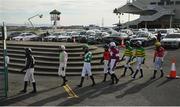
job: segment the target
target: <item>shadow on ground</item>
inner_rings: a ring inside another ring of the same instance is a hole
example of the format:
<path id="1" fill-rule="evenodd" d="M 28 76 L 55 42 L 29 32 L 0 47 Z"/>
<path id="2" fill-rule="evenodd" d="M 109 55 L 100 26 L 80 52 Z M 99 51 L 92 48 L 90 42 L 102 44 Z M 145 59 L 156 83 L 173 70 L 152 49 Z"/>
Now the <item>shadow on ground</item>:
<path id="1" fill-rule="evenodd" d="M 59 87 L 55 87 L 45 90 L 40 91 L 35 94 L 32 94 L 28 93 L 22 94 L 20 93 L 16 95 L 9 98 L 5 99 L 1 101 L 0 102 L 1 107 L 2 106 L 6 106 L 17 103 L 23 100 L 28 99 L 32 97 L 36 96 L 40 94 L 44 94 L 45 93 L 53 90 L 58 88 Z"/>

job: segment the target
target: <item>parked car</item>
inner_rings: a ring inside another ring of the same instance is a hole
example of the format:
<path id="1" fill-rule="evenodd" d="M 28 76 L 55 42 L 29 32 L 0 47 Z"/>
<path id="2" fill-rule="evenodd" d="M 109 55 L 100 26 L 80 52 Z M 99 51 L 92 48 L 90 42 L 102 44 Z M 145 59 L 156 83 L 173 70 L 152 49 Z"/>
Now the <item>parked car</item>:
<path id="1" fill-rule="evenodd" d="M 22 33 L 20 32 L 12 32 L 7 36 L 7 40 L 12 40 L 14 36 L 15 37 L 18 36 Z"/>
<path id="2" fill-rule="evenodd" d="M 155 34 L 157 31 L 157 29 L 149 29 L 147 30 L 153 34 Z"/>
<path id="3" fill-rule="evenodd" d="M 106 37 L 110 36 L 110 34 L 106 32 L 102 32 L 101 35 L 102 37 Z"/>
<path id="4" fill-rule="evenodd" d="M 37 35 L 30 33 L 23 33 L 18 36 L 11 38 L 14 40 L 20 41 L 21 40 L 26 41 L 30 40 L 35 37 L 39 37 Z"/>
<path id="5" fill-rule="evenodd" d="M 79 41 L 80 37 L 80 34 L 77 32 L 67 32 L 67 36 L 69 37 L 67 40 L 67 42 L 74 42 L 74 40 L 77 41 Z"/>
<path id="6" fill-rule="evenodd" d="M 141 41 L 143 46 L 148 46 L 153 45 L 156 41 L 157 40 L 156 36 L 149 32 L 143 31 L 139 32 L 138 32 L 135 38 L 132 38 L 130 41 L 133 46 L 135 46 L 135 45 L 137 41 Z"/>
<path id="7" fill-rule="evenodd" d="M 65 34 L 67 33 L 62 32 L 61 33 L 57 33 L 57 35 L 55 39 L 55 41 L 61 42 L 65 42 L 70 38 L 72 37 L 69 36 Z"/>
<path id="8" fill-rule="evenodd" d="M 121 32 L 124 33 L 129 34 L 127 35 L 132 36 L 133 35 L 133 31 L 132 31 L 129 29 L 122 29 Z"/>
<path id="9" fill-rule="evenodd" d="M 122 40 L 127 41 L 125 40 L 129 40 L 129 36 L 125 33 L 116 33 L 114 34 L 109 35 L 111 36 L 103 37 L 102 40 L 103 42 L 109 44 L 111 42 L 115 42 L 116 44 L 120 44 Z"/>
<path id="10" fill-rule="evenodd" d="M 175 48 L 179 48 L 180 46 L 180 33 L 171 33 L 173 34 L 169 34 L 161 40 L 161 43 L 163 47 L 168 47 Z"/>
<path id="11" fill-rule="evenodd" d="M 31 38 L 31 41 L 44 41 L 44 39 L 45 37 L 51 35 L 47 32 L 45 33 L 39 34 L 38 37 Z"/>
<path id="12" fill-rule="evenodd" d="M 49 41 L 55 41 L 56 40 L 56 36 L 54 35 L 50 35 L 45 37 L 44 36 L 44 41 L 48 42 Z"/>
<path id="13" fill-rule="evenodd" d="M 173 29 L 159 29 L 155 32 L 157 33 L 160 32 L 162 37 L 160 38 L 162 39 L 169 34 L 174 33 L 175 33 L 175 30 Z M 156 35 L 157 37 L 157 34 Z"/>
<path id="14" fill-rule="evenodd" d="M 89 36 L 87 39 L 87 43 L 90 44 L 99 44 L 100 42 L 96 36 Z"/>

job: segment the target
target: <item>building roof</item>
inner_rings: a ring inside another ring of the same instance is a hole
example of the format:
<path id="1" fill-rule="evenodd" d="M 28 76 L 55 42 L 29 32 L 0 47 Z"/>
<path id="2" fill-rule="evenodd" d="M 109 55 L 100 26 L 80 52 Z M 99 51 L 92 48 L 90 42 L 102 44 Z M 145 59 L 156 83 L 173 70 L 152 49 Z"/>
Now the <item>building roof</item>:
<path id="1" fill-rule="evenodd" d="M 60 12 L 55 9 L 56 10 L 51 11 L 50 14 L 55 14 L 60 15 L 62 13 Z"/>

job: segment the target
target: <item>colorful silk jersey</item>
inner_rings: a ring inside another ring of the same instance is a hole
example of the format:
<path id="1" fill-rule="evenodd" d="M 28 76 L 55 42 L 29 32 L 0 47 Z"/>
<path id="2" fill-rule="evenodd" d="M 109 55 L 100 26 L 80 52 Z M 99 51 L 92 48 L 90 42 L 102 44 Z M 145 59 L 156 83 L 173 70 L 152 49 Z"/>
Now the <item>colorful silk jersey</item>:
<path id="1" fill-rule="evenodd" d="M 133 56 L 133 48 L 129 46 L 125 49 L 124 54 L 124 56 Z"/>
<path id="2" fill-rule="evenodd" d="M 84 62 L 86 62 L 90 63 L 92 59 L 92 53 L 91 52 L 87 52 L 84 56 Z"/>
<path id="3" fill-rule="evenodd" d="M 145 57 L 145 49 L 142 47 L 140 47 L 136 49 L 135 54 L 136 57 Z"/>
<path id="4" fill-rule="evenodd" d="M 110 60 L 110 52 L 109 51 L 105 51 L 103 54 L 103 59 L 106 60 Z"/>
<path id="5" fill-rule="evenodd" d="M 164 57 L 165 49 L 162 47 L 161 47 L 157 50 L 156 48 L 154 55 L 154 57 Z"/>

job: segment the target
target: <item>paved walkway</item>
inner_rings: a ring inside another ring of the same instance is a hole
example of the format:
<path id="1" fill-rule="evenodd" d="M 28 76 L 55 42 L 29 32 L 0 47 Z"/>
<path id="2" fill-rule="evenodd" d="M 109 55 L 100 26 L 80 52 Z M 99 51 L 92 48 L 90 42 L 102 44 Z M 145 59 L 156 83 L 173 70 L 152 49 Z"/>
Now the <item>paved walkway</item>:
<path id="1" fill-rule="evenodd" d="M 140 106 L 141 105 L 145 106 L 156 105 L 161 105 L 159 106 L 168 105 L 180 105 L 179 99 L 180 97 L 180 84 L 179 80 L 170 80 L 165 77 L 163 78 L 158 78 L 154 80 L 149 80 L 153 73 L 152 57 L 153 53 L 152 50 L 148 50 L 148 54 L 147 58 L 146 65 L 144 65 L 144 78 L 140 79 L 132 80 L 128 75 L 131 73 L 127 73 L 127 76 L 123 78 L 120 78 L 120 82 L 115 85 L 109 85 L 110 81 L 108 81 L 105 83 L 101 83 L 102 79 L 103 79 L 103 75 L 95 76 L 95 79 L 97 84 L 95 87 L 91 87 L 91 82 L 90 78 L 86 78 L 84 84 L 83 88 L 77 88 L 76 85 L 78 85 L 80 81 L 80 77 L 74 76 L 76 77 L 68 77 L 68 84 L 76 95 L 78 96 L 78 98 L 74 97 L 70 99 L 70 94 L 66 91 L 65 91 L 64 87 L 60 87 L 59 85 L 63 81 L 59 77 L 39 76 L 35 77 L 37 82 L 38 94 L 28 94 L 30 93 L 23 94 L 19 94 L 19 92 L 23 87 L 23 74 L 15 74 L 9 73 L 9 98 L 3 101 L 0 101 L 0 105 L 14 105 L 18 106 L 22 105 L 25 106 L 29 105 L 34 106 L 32 105 L 42 106 L 69 105 L 67 106 L 73 105 L 77 106 L 81 105 L 86 106 L 84 105 L 92 106 L 94 105 L 99 106 L 107 105 L 105 106 L 119 105 L 123 106 L 127 105 L 131 106 L 132 105 Z M 177 54 L 180 50 L 177 51 L 172 51 L 168 53 L 167 60 L 169 60 L 165 62 L 165 69 L 166 75 L 169 71 L 170 67 L 170 62 L 171 56 L 179 57 Z M 122 70 L 120 70 L 116 72 L 119 78 L 122 73 Z M 29 93 L 32 89 L 32 85 L 27 89 Z M 179 64 L 180 60 L 178 59 L 177 69 L 179 69 Z M 110 79 L 110 77 L 107 78 Z"/>

